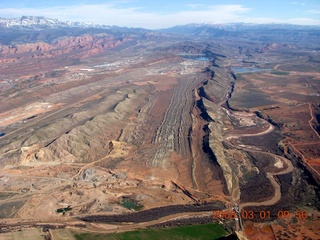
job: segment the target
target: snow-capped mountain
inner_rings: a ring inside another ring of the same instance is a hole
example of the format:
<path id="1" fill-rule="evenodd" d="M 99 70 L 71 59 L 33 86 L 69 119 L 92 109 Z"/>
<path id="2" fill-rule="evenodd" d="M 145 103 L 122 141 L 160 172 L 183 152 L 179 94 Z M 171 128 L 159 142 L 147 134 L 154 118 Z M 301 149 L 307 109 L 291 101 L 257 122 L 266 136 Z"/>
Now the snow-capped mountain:
<path id="1" fill-rule="evenodd" d="M 7 18 L 0 18 L 0 27 L 9 28 L 15 27 L 16 28 L 48 28 L 69 27 L 93 27 L 106 28 L 106 26 L 103 26 L 90 23 L 65 21 L 67 22 L 57 20 L 59 19 L 54 19 L 43 17 L 28 16 L 24 16 L 20 18 L 5 19 Z"/>

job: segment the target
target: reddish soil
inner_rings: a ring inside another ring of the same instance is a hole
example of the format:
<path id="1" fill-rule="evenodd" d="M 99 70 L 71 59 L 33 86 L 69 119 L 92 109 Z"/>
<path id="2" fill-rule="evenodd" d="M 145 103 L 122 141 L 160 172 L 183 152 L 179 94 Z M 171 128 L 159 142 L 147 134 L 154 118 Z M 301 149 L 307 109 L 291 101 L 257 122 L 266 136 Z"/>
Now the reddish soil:
<path id="1" fill-rule="evenodd" d="M 149 112 L 150 115 L 156 119 L 163 117 L 163 115 L 168 107 L 170 103 L 173 92 L 173 89 L 169 89 L 171 90 L 159 91 L 156 93 L 157 99 L 155 103 L 152 107 Z"/>
<path id="2" fill-rule="evenodd" d="M 320 161 L 319 156 L 320 136 L 316 129 L 319 124 L 316 119 L 315 114 L 319 111 L 317 106 L 319 99 L 316 95 L 320 85 L 320 75 L 316 74 L 310 75 L 308 71 L 308 63 L 304 63 L 299 73 L 294 72 L 294 68 L 290 68 L 293 63 L 279 64 L 274 69 L 285 69 L 291 75 L 273 75 L 269 73 L 262 73 L 242 74 L 237 80 L 235 93 L 233 94 L 234 100 L 231 99 L 231 106 L 236 108 L 239 106 L 246 108 L 246 101 L 241 99 L 242 94 L 255 90 L 260 94 L 266 94 L 275 102 L 266 105 L 262 100 L 257 99 L 254 107 L 247 106 L 252 110 L 259 110 L 264 117 L 269 119 L 278 126 L 285 137 L 282 141 L 285 150 L 288 148 L 302 158 L 307 168 L 311 170 L 316 179 L 320 179 L 320 174 L 319 167 Z M 268 84 L 263 88 L 263 83 Z M 286 86 L 285 90 L 281 86 Z"/>
<path id="3" fill-rule="evenodd" d="M 244 231 L 248 239 L 251 240 L 261 239 L 266 240 L 275 240 L 275 236 L 272 229 L 270 225 L 266 224 L 257 224 L 252 222 L 246 221 L 244 224 Z"/>
<path id="4" fill-rule="evenodd" d="M 2 67 L 1 71 L 3 74 L 12 72 L 12 68 L 14 65 L 15 74 L 33 71 L 45 68 L 46 65 L 52 69 L 54 63 L 60 65 L 64 62 L 70 64 L 76 59 L 86 58 L 90 56 L 98 54 L 107 49 L 115 47 L 129 40 L 127 39 L 116 39 L 112 36 L 106 34 L 102 35 L 86 35 L 75 37 L 68 37 L 55 40 L 51 44 L 42 42 L 16 45 L 14 46 L 3 46 L 1 49 L 1 55 L 0 62 L 2 63 Z M 63 60 L 58 63 L 57 59 Z M 33 68 L 29 69 L 31 65 Z"/>

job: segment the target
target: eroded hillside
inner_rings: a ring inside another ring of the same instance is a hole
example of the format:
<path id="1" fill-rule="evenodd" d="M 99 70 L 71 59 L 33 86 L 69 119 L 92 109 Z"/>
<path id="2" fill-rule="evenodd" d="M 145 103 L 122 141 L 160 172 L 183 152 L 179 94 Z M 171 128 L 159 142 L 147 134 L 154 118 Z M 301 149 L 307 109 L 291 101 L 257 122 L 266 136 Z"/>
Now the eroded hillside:
<path id="1" fill-rule="evenodd" d="M 180 54 L 195 54 L 186 47 L 184 52 L 178 47 L 179 54 L 169 51 L 168 44 L 164 44 L 156 55 L 153 49 L 158 46 L 151 41 L 146 45 L 140 43 L 107 55 L 88 59 L 77 65 L 65 66 L 48 71 L 44 68 L 34 76 L 27 68 L 20 70 L 25 72 L 18 84 L 19 88 L 23 89 L 25 80 L 30 84 L 27 89 L 21 91 L 13 89 L 9 81 L 2 96 L 1 131 L 5 133 L 1 140 L 1 164 L 4 177 L 2 186 L 4 191 L 16 193 L 6 197 L 5 202 L 15 207 L 8 212 L 4 213 L 6 217 L 27 218 L 31 217 L 44 219 L 50 217 L 61 218 L 56 210 L 68 205 L 73 209 L 66 215 L 75 215 L 87 213 L 107 212 L 111 213 L 127 211 L 122 205 L 122 197 L 128 197 L 145 208 L 167 205 L 217 200 L 225 201 L 224 196 L 233 186 L 224 187 L 225 178 L 219 167 L 225 165 L 219 160 L 216 165 L 212 163 L 210 155 L 202 151 L 206 143 L 205 134 L 202 127 L 208 123 L 200 116 L 201 111 L 195 101 L 198 94 L 198 87 L 214 77 L 205 69 L 212 67 L 209 59 L 205 61 L 189 58 L 182 58 Z M 227 93 L 229 84 L 221 77 L 221 89 Z M 22 56 L 25 52 L 18 47 L 7 51 L 9 56 L 13 50 Z M 27 51 L 50 51 L 52 44 L 46 48 L 36 48 Z M 198 54 L 203 54 L 205 47 L 194 45 Z M 73 52 L 78 52 L 69 44 L 65 44 L 66 48 Z M 221 144 L 214 147 L 213 151 L 223 151 Z M 7 78 L 16 77 L 18 73 L 11 74 L 3 73 Z M 134 48 L 145 48 L 140 53 L 133 52 Z M 197 129 L 195 119 L 201 122 Z M 20 64 L 20 59 L 13 64 Z"/>
<path id="2" fill-rule="evenodd" d="M 274 212 L 285 207 L 293 211 L 299 201 L 310 217 L 316 215 L 319 199 L 317 195 L 318 185 L 311 180 L 317 178 L 318 152 L 310 149 L 318 144 L 318 111 L 316 90 L 319 82 L 317 73 L 311 74 L 293 72 L 282 62 L 288 58 L 288 51 L 300 49 L 284 44 L 252 44 L 245 41 L 240 44 L 230 41 L 222 44 L 218 41 L 202 42 L 168 40 L 158 41 L 151 33 L 147 38 L 119 39 L 106 34 L 62 38 L 48 43 L 34 43 L 3 47 L 1 54 L 3 62 L 1 74 L 0 139 L 1 174 L 0 179 L 0 216 L 17 228 L 14 222 L 18 219 L 28 226 L 34 224 L 27 219 L 60 222 L 64 226 L 84 225 L 83 221 L 88 221 L 86 227 L 96 231 L 107 228 L 104 224 L 113 224 L 119 220 L 128 217 L 124 222 L 142 223 L 149 220 L 158 225 L 160 216 L 168 221 L 185 213 L 191 217 L 194 212 L 202 212 L 208 218 L 213 210 L 237 210 L 237 220 L 220 218 L 231 230 L 248 231 L 258 226 L 259 219 L 243 219 L 241 211 L 274 211 L 268 221 L 275 230 L 278 225 Z M 246 74 L 239 72 L 248 68 L 256 70 L 259 65 L 259 71 Z M 280 89 L 282 83 L 293 91 L 293 95 Z M 289 115 L 279 114 L 282 109 L 294 109 Z M 311 70 L 317 66 L 306 61 Z M 291 82 L 288 76 L 301 78 Z M 305 81 L 300 89 L 296 88 L 301 81 Z M 300 117 L 298 123 L 292 113 Z M 300 131 L 290 133 L 294 128 Z M 116 228 L 129 228 L 124 225 Z M 305 228 L 307 222 L 300 225 Z"/>

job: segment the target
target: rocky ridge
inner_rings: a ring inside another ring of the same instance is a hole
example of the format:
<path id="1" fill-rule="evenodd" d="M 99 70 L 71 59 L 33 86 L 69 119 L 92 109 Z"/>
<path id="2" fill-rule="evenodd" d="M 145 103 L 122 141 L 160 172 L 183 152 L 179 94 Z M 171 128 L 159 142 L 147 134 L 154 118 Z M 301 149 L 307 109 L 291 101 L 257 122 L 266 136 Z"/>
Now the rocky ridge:
<path id="1" fill-rule="evenodd" d="M 10 148 L 14 147 L 14 151 L 11 150 L 12 154 L 4 154 L 2 164 L 42 165 L 45 162 L 57 163 L 62 162 L 91 162 L 108 155 L 114 155 L 115 143 L 107 142 L 114 139 L 123 125 L 122 121 L 131 114 L 132 110 L 136 110 L 137 106 L 141 105 L 144 101 L 143 96 L 147 93 L 140 89 L 122 89 L 102 100 L 100 109 L 94 109 L 83 112 L 73 114 L 57 120 L 38 130 L 33 132 L 30 136 L 26 135 L 12 142 L 11 146 L 2 148 L 2 152 L 8 153 Z M 80 121 L 85 123 L 73 128 L 70 132 L 69 129 Z M 100 130 L 105 128 L 105 132 Z M 110 109 L 111 104 L 114 108 Z M 21 156 L 18 155 L 21 151 Z M 121 108 L 121 111 L 117 110 Z"/>
<path id="2" fill-rule="evenodd" d="M 106 34 L 95 34 L 97 35 L 92 35 L 72 36 L 63 38 L 55 39 L 52 43 L 40 42 L 23 44 L 11 45 L 2 45 L 0 52 L 0 63 L 12 63 L 28 61 L 28 60 L 52 58 L 58 57 L 67 58 L 83 58 L 100 53 L 104 50 L 115 47 L 129 40 L 130 39 L 124 38 L 115 38 L 114 36 Z"/>

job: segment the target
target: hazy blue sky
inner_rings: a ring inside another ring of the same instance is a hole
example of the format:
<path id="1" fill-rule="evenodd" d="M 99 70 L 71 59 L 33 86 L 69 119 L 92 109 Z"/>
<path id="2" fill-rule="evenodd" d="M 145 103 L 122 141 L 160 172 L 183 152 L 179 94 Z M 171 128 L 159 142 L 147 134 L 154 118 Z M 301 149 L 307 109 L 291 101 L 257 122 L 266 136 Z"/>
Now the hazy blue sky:
<path id="1" fill-rule="evenodd" d="M 320 25 L 320 0 L 247 0 L 214 0 L 210 1 L 200 0 L 187 1 L 181 0 L 125 0 L 121 1 L 83 0 L 56 0 L 52 1 L 46 0 L 0 0 L 0 17 L 8 18 L 25 16 L 42 16 L 64 20 L 91 22 L 99 24 L 124 26 L 133 27 L 141 27 L 155 29 L 190 23 L 215 23 L 238 22 L 263 23 L 271 23 L 273 22 L 312 25 Z"/>

